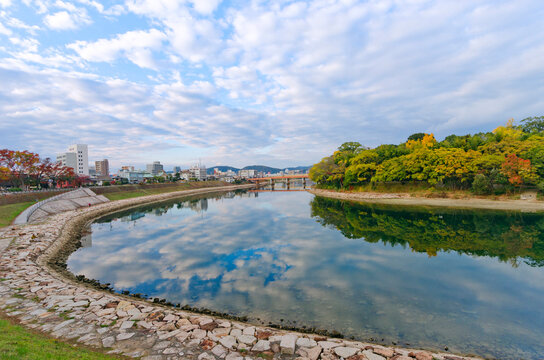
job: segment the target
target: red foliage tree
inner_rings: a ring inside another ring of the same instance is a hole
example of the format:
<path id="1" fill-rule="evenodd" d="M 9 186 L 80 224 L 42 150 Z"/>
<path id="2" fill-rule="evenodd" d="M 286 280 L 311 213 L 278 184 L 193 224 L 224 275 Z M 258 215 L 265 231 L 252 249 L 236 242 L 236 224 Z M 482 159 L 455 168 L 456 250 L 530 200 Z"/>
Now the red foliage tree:
<path id="1" fill-rule="evenodd" d="M 22 187 L 35 181 L 38 186 L 45 178 L 54 182 L 60 181 L 72 181 L 75 177 L 74 169 L 63 166 L 58 163 L 54 163 L 48 158 L 41 160 L 38 154 L 27 151 L 20 151 L 5 149 L 0 149 L 0 180 L 6 181 L 10 181 L 13 186 L 18 186 Z"/>
<path id="2" fill-rule="evenodd" d="M 511 154 L 506 157 L 504 162 L 501 167 L 501 172 L 507 177 L 509 182 L 514 185 L 518 186 L 522 184 L 526 178 L 531 178 L 531 161 L 520 158 L 515 154 Z"/>

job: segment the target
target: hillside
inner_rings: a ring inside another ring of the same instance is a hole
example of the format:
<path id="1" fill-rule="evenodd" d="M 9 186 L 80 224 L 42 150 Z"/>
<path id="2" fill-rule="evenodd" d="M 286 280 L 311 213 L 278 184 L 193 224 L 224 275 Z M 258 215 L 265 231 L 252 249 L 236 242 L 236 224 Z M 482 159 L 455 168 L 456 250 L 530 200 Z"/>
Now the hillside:
<path id="1" fill-rule="evenodd" d="M 262 165 L 251 165 L 243 168 L 241 170 L 255 170 L 260 172 L 269 173 L 277 173 L 281 171 L 285 171 L 286 169 L 293 170 L 297 170 L 306 171 L 312 166 L 302 166 L 292 167 L 280 169 Z M 241 169 L 233 167 L 229 166 L 213 166 L 207 169 L 207 174 L 211 176 L 216 168 L 223 172 L 230 170 L 237 172 Z"/>

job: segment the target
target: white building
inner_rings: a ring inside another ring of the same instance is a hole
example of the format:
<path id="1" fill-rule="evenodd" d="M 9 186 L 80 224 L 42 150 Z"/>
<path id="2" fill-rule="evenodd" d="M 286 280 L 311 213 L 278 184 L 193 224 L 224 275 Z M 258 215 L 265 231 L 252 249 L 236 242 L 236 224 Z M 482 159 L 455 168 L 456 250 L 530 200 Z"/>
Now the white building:
<path id="1" fill-rule="evenodd" d="M 73 144 L 75 145 L 70 145 L 68 149 L 68 153 L 76 153 L 77 157 L 77 168 L 74 169 L 77 175 L 84 175 L 89 176 L 88 159 L 88 145 L 84 144 Z"/>
<path id="2" fill-rule="evenodd" d="M 76 153 L 66 152 L 67 153 L 62 153 L 57 155 L 57 162 L 59 163 L 63 166 L 73 168 L 75 173 L 78 166 L 77 159 L 77 155 Z"/>
<path id="3" fill-rule="evenodd" d="M 207 172 L 206 167 L 200 164 L 194 164 L 189 170 L 191 174 L 192 177 L 198 179 L 196 180 L 202 181 L 207 179 Z"/>
<path id="4" fill-rule="evenodd" d="M 257 171 L 253 169 L 246 169 L 244 170 L 240 170 L 239 172 L 239 176 L 242 178 L 252 178 L 256 177 Z"/>
<path id="5" fill-rule="evenodd" d="M 85 144 L 75 144 L 69 146 L 68 151 L 57 155 L 57 162 L 64 166 L 69 167 L 73 169 L 75 174 L 83 176 L 89 176 L 88 155 L 88 146 Z"/>

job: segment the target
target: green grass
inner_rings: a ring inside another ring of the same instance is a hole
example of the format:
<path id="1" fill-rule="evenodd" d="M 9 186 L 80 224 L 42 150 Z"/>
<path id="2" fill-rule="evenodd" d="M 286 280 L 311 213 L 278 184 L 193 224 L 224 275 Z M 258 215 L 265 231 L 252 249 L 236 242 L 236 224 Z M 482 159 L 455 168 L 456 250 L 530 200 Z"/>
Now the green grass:
<path id="1" fill-rule="evenodd" d="M 20 203 L 3 205 L 0 205 L 0 227 L 2 227 L 10 225 L 17 215 L 18 215 L 25 209 L 30 206 L 34 204 L 34 202 L 24 202 Z"/>
<path id="2" fill-rule="evenodd" d="M 224 183 L 218 182 L 194 182 L 192 183 L 184 183 L 170 186 L 162 188 L 150 188 L 132 191 L 124 191 L 104 194 L 110 201 L 139 197 L 143 196 L 160 194 L 178 191 L 196 189 L 225 185 Z"/>
<path id="3" fill-rule="evenodd" d="M 126 192 L 112 193 L 103 195 L 112 201 L 119 200 L 143 196 L 150 195 L 153 193 L 148 190 L 142 190 L 140 191 Z"/>
<path id="4" fill-rule="evenodd" d="M 5 319 L 0 319 L 0 360 L 58 360 L 87 359 L 91 360 L 98 359 L 119 359 L 121 358 L 111 356 L 79 347 L 75 347 L 71 344 L 52 339 L 40 334 L 29 331 L 18 325 L 14 325 Z"/>

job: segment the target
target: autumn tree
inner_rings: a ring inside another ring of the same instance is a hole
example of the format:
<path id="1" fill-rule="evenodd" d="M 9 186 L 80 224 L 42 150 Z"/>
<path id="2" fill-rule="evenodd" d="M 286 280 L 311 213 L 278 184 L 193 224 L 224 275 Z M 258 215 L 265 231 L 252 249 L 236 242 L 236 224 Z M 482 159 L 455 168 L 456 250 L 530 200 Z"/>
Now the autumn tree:
<path id="1" fill-rule="evenodd" d="M 507 177 L 509 182 L 514 186 L 518 186 L 522 184 L 526 181 L 534 180 L 534 172 L 532 171 L 531 164 L 530 160 L 523 159 L 514 154 L 509 154 L 506 158 L 504 162 L 501 167 L 501 172 Z"/>

